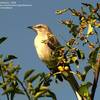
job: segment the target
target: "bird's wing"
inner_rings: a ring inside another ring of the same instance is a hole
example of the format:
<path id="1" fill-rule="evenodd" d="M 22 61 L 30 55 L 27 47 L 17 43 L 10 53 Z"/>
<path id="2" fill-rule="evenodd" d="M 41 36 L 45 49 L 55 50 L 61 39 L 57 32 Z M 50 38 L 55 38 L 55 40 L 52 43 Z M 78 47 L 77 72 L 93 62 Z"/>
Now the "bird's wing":
<path id="1" fill-rule="evenodd" d="M 48 39 L 47 44 L 50 48 L 50 49 L 54 50 L 61 46 L 59 42 L 56 37 L 52 34 L 50 35 L 48 35 Z"/>

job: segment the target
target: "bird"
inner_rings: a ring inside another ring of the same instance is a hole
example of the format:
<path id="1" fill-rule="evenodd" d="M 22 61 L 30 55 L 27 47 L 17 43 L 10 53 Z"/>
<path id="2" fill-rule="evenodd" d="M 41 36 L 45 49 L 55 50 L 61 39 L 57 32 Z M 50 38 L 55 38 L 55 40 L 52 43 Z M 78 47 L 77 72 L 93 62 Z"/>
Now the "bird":
<path id="1" fill-rule="evenodd" d="M 58 65 L 59 67 L 59 60 L 57 58 L 61 56 L 59 52 L 58 53 L 56 52 L 60 50 L 58 49 L 63 47 L 58 40 L 51 30 L 48 26 L 49 25 L 43 24 L 35 24 L 37 25 L 28 26 L 27 28 L 31 29 L 37 33 L 37 34 L 34 40 L 34 45 L 36 49 L 37 54 L 41 61 L 43 61 L 51 72 L 54 74 L 57 72 L 59 72 Z M 78 97 L 79 98 L 81 98 L 81 97 L 78 92 L 79 86 L 73 74 L 71 73 L 67 74 L 69 73 L 65 74 L 63 72 L 59 74 L 56 74 L 56 79 L 57 79 L 62 82 L 63 82 L 64 79 L 68 81 L 75 93 Z M 71 70 L 69 66 L 70 72 Z M 79 99 L 81 100 L 83 99 Z M 62 55 L 63 57 L 63 54 Z"/>
<path id="2" fill-rule="evenodd" d="M 49 25 L 43 24 L 35 24 L 37 25 L 28 26 L 29 29 L 31 29 L 37 33 L 37 34 L 34 40 L 34 44 L 37 54 L 41 61 L 43 61 L 51 72 L 56 73 L 58 71 L 57 67 L 58 61 L 56 56 L 55 58 L 56 54 L 55 54 L 58 48 L 62 46 L 61 45 L 57 38 L 56 37 L 48 26 Z M 61 76 L 62 75 L 57 75 L 57 78 L 61 81 L 63 80 Z"/>

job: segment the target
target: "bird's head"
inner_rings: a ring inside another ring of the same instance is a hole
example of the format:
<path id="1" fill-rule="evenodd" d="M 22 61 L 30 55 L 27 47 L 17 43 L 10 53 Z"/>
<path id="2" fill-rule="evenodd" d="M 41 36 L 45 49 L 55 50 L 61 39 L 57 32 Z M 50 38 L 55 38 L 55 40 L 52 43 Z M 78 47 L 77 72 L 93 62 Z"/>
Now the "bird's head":
<path id="1" fill-rule="evenodd" d="M 39 24 L 31 26 L 27 27 L 35 31 L 36 33 L 41 34 L 39 33 L 43 34 L 47 32 L 50 32 L 50 30 L 48 26 L 44 24 Z"/>

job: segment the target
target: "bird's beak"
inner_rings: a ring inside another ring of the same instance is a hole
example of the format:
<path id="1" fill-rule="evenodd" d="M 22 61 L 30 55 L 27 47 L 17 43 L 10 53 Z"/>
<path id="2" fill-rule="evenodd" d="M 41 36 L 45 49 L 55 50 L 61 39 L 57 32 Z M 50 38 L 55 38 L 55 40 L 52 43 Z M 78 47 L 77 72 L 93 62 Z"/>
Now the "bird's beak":
<path id="1" fill-rule="evenodd" d="M 36 30 L 38 28 L 35 26 L 33 26 L 33 29 Z"/>
<path id="2" fill-rule="evenodd" d="M 33 29 L 33 27 L 31 26 L 29 26 L 26 28 Z"/>

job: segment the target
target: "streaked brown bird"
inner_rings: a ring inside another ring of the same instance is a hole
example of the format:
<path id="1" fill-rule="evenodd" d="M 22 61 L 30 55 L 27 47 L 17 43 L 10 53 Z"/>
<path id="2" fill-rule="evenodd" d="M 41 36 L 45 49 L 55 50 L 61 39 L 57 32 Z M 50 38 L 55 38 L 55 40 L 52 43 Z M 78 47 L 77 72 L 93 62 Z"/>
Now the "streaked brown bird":
<path id="1" fill-rule="evenodd" d="M 57 64 L 58 62 L 55 56 L 55 53 L 57 49 L 57 47 L 60 47 L 61 46 L 59 42 L 56 37 L 48 26 L 44 24 L 38 24 L 36 25 L 27 27 L 29 28 L 36 32 L 37 34 L 34 40 L 34 43 L 38 56 L 40 59 L 41 60 L 45 63 L 50 70 L 54 73 L 58 70 L 57 68 Z M 57 75 L 57 77 L 61 82 L 62 80 L 62 79 L 61 75 Z"/>

